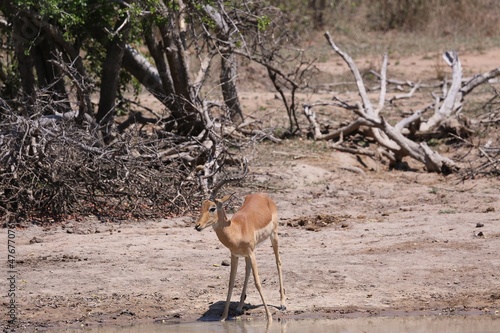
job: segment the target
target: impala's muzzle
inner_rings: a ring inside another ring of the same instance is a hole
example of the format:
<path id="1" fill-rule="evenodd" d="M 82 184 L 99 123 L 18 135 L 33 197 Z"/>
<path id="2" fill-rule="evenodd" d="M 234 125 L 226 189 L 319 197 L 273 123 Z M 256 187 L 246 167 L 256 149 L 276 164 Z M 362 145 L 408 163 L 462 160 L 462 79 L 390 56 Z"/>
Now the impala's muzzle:
<path id="1" fill-rule="evenodd" d="M 199 224 L 195 226 L 195 229 L 200 232 L 200 231 L 204 230 L 203 229 Z"/>

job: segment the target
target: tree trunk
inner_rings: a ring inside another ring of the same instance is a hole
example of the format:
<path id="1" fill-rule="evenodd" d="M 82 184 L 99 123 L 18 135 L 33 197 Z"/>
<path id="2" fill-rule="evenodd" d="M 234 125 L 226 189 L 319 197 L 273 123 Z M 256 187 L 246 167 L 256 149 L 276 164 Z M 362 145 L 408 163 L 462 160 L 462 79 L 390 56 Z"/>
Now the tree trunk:
<path id="1" fill-rule="evenodd" d="M 168 99 L 173 100 L 173 95 L 175 90 L 170 70 L 165 60 L 165 58 L 160 46 L 155 39 L 152 30 L 145 32 L 145 41 L 149 51 L 155 62 L 161 82 L 165 96 Z M 169 108 L 174 106 L 174 104 L 170 103 L 171 105 L 166 104 Z"/>
<path id="2" fill-rule="evenodd" d="M 173 117 L 179 125 L 178 132 L 183 135 L 195 132 L 200 133 L 204 128 L 203 123 L 197 118 L 195 113 L 193 117 L 193 111 L 189 115 L 183 105 L 188 104 L 184 100 L 174 93 L 167 95 L 164 89 L 164 85 L 156 68 L 143 56 L 129 45 L 126 45 L 123 60 L 123 68 L 136 78 L 139 82 L 171 111 Z"/>
<path id="3" fill-rule="evenodd" d="M 115 102 L 118 90 L 119 82 L 119 77 L 124 50 L 125 43 L 116 38 L 115 38 L 106 46 L 106 57 L 102 69 L 99 104 L 96 119 L 101 128 L 101 129 L 105 143 L 109 142 L 111 138 L 111 132 L 115 114 Z"/>
<path id="4" fill-rule="evenodd" d="M 239 125 L 243 120 L 243 114 L 239 100 L 236 82 L 237 72 L 237 67 L 236 58 L 234 54 L 230 52 L 221 54 L 221 63 L 220 80 L 223 97 L 224 101 L 230 112 L 230 117 L 233 123 Z"/>
<path id="5" fill-rule="evenodd" d="M 213 7 L 209 5 L 205 5 L 203 8 L 208 15 L 214 20 L 218 27 L 217 37 L 227 50 L 221 53 L 221 65 L 220 80 L 223 98 L 225 103 L 229 110 L 231 119 L 236 125 L 240 124 L 243 120 L 243 114 L 238 95 L 236 82 L 237 72 L 237 65 L 236 58 L 233 52 L 232 47 L 231 32 L 229 26 L 221 14 Z"/>
<path id="6" fill-rule="evenodd" d="M 44 34 L 39 38 L 40 42 L 35 45 L 32 49 L 34 65 L 36 70 L 38 87 L 43 90 L 48 90 L 51 104 L 56 112 L 62 113 L 71 111 L 71 106 L 68 100 L 68 97 L 64 83 L 62 71 L 58 67 L 54 65 L 52 61 L 56 61 L 55 54 L 56 54 L 56 50 L 55 46 L 49 38 Z"/>
<path id="7" fill-rule="evenodd" d="M 174 95 L 176 107 L 171 109 L 172 113 L 178 124 L 177 130 L 180 135 L 196 135 L 205 129 L 200 116 L 201 112 L 197 108 L 201 107 L 202 103 L 194 97 L 191 92 L 192 84 L 189 74 L 189 69 L 187 57 L 179 31 L 172 23 L 170 26 L 160 25 L 159 27 L 165 47 L 164 51 L 170 71 L 174 89 L 175 89 Z"/>
<path id="8" fill-rule="evenodd" d="M 66 65 L 71 68 L 71 73 L 66 73 L 77 87 L 77 91 L 79 103 L 79 111 L 77 120 L 80 124 L 83 120 L 86 114 L 92 114 L 93 111 L 90 99 L 90 93 L 88 88 L 86 71 L 78 49 L 72 44 L 65 40 L 63 33 L 55 26 L 43 19 L 40 15 L 33 11 L 29 10 L 21 10 L 19 15 L 24 15 L 29 19 L 29 23 L 34 27 L 37 34 L 38 34 L 40 29 L 47 35 L 55 46 L 63 52 L 64 59 L 67 63 Z M 22 28 L 26 31 L 26 27 Z"/>
<path id="9" fill-rule="evenodd" d="M 35 77 L 33 71 L 33 58 L 25 52 L 29 49 L 29 42 L 34 36 L 36 30 L 34 26 L 30 23 L 28 19 L 20 14 L 19 14 L 13 18 L 13 22 L 14 51 L 18 62 L 18 69 L 20 76 L 22 87 L 24 92 L 23 97 L 23 104 L 27 107 L 21 111 L 27 115 L 32 113 L 32 106 L 35 100 Z"/>
<path id="10" fill-rule="evenodd" d="M 168 100 L 164 90 L 160 76 L 156 68 L 149 63 L 149 61 L 136 50 L 129 45 L 125 45 L 122 63 L 123 68 L 133 76 L 152 94 L 166 106 L 170 109 L 174 105 Z"/>
<path id="11" fill-rule="evenodd" d="M 193 101 L 189 90 L 191 86 L 189 74 L 189 68 L 187 59 L 181 38 L 180 37 L 173 25 L 168 27 L 164 25 L 159 25 L 160 30 L 164 44 L 164 49 L 173 82 L 175 93 L 187 101 Z"/>

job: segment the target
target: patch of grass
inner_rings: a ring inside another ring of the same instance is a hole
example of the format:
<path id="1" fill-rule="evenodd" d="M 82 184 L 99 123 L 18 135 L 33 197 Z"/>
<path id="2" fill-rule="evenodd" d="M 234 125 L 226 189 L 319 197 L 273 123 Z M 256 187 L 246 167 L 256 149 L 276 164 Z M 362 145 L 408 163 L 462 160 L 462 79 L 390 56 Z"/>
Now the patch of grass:
<path id="1" fill-rule="evenodd" d="M 427 141 L 428 146 L 435 146 L 439 145 L 439 140 L 435 139 L 436 138 L 432 138 Z"/>
<path id="2" fill-rule="evenodd" d="M 456 214 L 456 211 L 452 209 L 441 209 L 443 210 L 439 210 L 438 213 L 439 214 Z"/>

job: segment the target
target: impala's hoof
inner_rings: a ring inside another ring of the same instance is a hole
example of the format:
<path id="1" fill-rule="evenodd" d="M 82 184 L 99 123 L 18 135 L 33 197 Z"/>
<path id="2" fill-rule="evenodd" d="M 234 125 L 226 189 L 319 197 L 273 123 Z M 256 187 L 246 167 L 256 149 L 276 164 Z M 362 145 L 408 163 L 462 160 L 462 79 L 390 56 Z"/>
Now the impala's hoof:
<path id="1" fill-rule="evenodd" d="M 281 305 L 279 309 L 282 311 L 285 311 L 286 310 L 286 306 L 285 305 Z"/>

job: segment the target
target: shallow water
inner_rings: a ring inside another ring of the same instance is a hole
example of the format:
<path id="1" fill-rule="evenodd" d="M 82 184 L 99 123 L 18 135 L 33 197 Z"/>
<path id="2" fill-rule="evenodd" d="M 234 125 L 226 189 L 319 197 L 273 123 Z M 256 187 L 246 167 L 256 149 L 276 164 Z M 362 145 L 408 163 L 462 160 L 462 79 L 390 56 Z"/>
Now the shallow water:
<path id="1" fill-rule="evenodd" d="M 275 321 L 268 328 L 265 321 L 238 321 L 216 322 L 201 322 L 174 324 L 151 324 L 123 327 L 105 327 L 87 328 L 79 330 L 67 330 L 58 332 L 89 332 L 112 333 L 137 333 L 141 332 L 148 333 L 170 332 L 185 333 L 233 333 L 237 332 L 250 333 L 264 332 L 269 333 L 300 333 L 304 332 L 327 333 L 362 333 L 366 332 L 377 333 L 403 332 L 408 333 L 500 333 L 500 316 L 484 316 L 432 316 L 426 317 L 422 316 L 410 317 L 380 317 L 337 319 L 318 319 Z"/>

